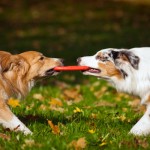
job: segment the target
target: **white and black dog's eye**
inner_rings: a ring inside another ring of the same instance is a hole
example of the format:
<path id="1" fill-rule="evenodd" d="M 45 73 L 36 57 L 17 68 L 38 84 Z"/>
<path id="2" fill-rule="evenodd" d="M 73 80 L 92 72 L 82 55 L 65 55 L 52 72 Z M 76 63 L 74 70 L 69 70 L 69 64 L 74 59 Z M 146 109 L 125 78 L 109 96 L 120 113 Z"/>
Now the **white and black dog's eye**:
<path id="1" fill-rule="evenodd" d="M 98 55 L 96 56 L 96 60 L 104 61 L 108 61 L 108 57 L 106 56 L 107 57 L 102 57 Z"/>
<path id="2" fill-rule="evenodd" d="M 98 55 L 94 58 L 96 58 L 96 60 L 100 60 L 102 58 Z"/>

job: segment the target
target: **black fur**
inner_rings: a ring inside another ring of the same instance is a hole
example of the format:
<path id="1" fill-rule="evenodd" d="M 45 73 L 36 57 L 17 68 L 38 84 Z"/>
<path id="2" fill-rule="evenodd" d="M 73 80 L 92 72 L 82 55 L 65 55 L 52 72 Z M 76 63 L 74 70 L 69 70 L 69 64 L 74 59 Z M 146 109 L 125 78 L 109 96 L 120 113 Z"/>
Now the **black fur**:
<path id="1" fill-rule="evenodd" d="M 114 60 L 115 63 L 115 60 L 120 58 L 120 57 L 124 55 L 128 60 L 131 65 L 134 69 L 138 70 L 140 59 L 140 58 L 133 53 L 133 52 L 125 50 L 121 50 L 123 51 L 112 51 L 111 54 L 112 52 L 112 56 Z"/>

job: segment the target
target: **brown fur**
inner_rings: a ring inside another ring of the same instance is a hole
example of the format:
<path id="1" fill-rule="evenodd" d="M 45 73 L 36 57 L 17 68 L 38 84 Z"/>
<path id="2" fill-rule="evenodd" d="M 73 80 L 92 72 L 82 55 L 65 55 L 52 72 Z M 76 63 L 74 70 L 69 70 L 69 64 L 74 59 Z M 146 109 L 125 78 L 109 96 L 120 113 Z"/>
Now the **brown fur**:
<path id="1" fill-rule="evenodd" d="M 97 57 L 98 55 L 100 59 L 103 59 L 104 56 L 102 52 L 98 52 Z"/>
<path id="2" fill-rule="evenodd" d="M 114 76 L 118 78 L 118 79 L 122 79 L 122 75 L 120 71 L 117 69 L 113 63 L 108 61 L 109 62 L 103 63 L 99 63 L 99 67 L 101 71 L 101 76 L 106 76 L 110 77 Z"/>
<path id="3" fill-rule="evenodd" d="M 17 55 L 13 55 L 10 53 L 4 51 L 0 51 L 0 121 L 7 121 L 12 119 L 13 113 L 12 113 L 7 105 L 7 101 L 9 97 L 13 96 L 22 97 L 20 96 L 25 96 L 29 92 L 32 87 L 34 82 L 40 78 L 47 76 L 45 75 L 46 71 L 53 68 L 57 66 L 61 66 L 62 62 L 58 59 L 50 58 L 48 58 L 44 56 L 40 53 L 35 51 L 30 51 L 22 53 Z"/>
<path id="4" fill-rule="evenodd" d="M 150 96 L 148 96 L 148 98 L 146 100 L 146 104 L 150 104 Z"/>

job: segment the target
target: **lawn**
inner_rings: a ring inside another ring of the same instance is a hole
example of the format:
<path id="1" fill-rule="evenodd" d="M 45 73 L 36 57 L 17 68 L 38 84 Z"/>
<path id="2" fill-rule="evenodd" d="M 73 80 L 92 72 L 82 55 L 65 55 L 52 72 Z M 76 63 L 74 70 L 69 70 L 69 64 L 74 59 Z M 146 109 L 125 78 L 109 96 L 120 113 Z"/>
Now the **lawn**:
<path id="1" fill-rule="evenodd" d="M 22 133 L 18 133 L 7 131 L 0 127 L 0 149 L 4 150 L 15 149 L 44 149 L 59 150 L 74 149 L 78 150 L 83 148 L 91 150 L 102 149 L 108 149 L 112 150 L 121 149 L 149 149 L 150 145 L 149 137 L 138 137 L 128 134 L 131 128 L 143 114 L 143 107 L 139 106 L 139 98 L 122 93 L 118 93 L 110 84 L 102 80 L 99 80 L 94 77 L 83 76 L 81 72 L 65 72 L 56 77 L 50 77 L 39 82 L 36 85 L 25 99 L 19 102 L 17 99 L 12 99 L 9 104 L 12 110 L 19 118 L 23 122 L 33 131 L 33 135 L 24 136 Z M 12 1 L 6 0 L 0 2 L 0 48 L 9 51 L 13 53 L 17 53 L 28 50 L 36 50 L 40 51 L 46 55 L 52 57 L 65 58 L 65 65 L 75 65 L 78 57 L 86 55 L 92 55 L 100 49 L 108 47 L 125 48 L 148 46 L 150 45 L 149 31 L 150 27 L 150 5 L 146 3 L 133 3 L 114 1 L 97 0 L 89 1 L 70 0 L 48 1 L 32 0 Z"/>

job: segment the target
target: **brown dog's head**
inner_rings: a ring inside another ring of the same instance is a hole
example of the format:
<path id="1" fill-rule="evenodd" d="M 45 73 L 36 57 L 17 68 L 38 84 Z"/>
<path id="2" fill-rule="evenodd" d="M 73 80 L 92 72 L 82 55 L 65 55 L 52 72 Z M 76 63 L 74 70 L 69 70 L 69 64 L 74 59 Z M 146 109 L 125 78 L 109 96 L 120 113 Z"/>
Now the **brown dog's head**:
<path id="1" fill-rule="evenodd" d="M 137 70 L 139 65 L 139 57 L 135 55 L 132 51 L 123 49 L 114 49 L 110 48 L 108 49 L 104 49 L 96 53 L 95 55 L 91 56 L 82 57 L 78 58 L 78 64 L 82 66 L 88 66 L 91 68 L 88 70 L 83 72 L 83 74 L 87 75 L 91 75 L 106 79 L 110 79 L 114 77 L 120 79 L 122 79 L 128 76 L 128 73 L 132 71 L 129 70 Z"/>
<path id="2" fill-rule="evenodd" d="M 2 51 L 0 51 L 0 72 L 6 82 L 6 83 L 10 83 L 6 86 L 8 90 L 10 85 L 11 87 L 11 89 L 15 90 L 16 93 L 20 93 L 21 95 L 25 95 L 25 93 L 27 93 L 33 85 L 32 85 L 34 81 L 43 77 L 49 76 L 56 75 L 59 73 L 53 70 L 53 68 L 57 66 L 63 66 L 62 59 L 54 58 L 50 58 L 46 57 L 41 53 L 34 51 L 28 51 L 20 54 L 14 55 L 13 55 L 10 53 Z"/>
<path id="3" fill-rule="evenodd" d="M 27 73 L 28 79 L 36 79 L 47 76 L 57 75 L 58 73 L 59 72 L 52 70 L 55 69 L 53 68 L 57 66 L 61 66 L 63 65 L 63 61 L 62 59 L 54 58 L 50 58 L 46 57 L 41 53 L 33 51 L 27 51 L 29 52 L 25 52 L 18 55 L 20 56 L 25 60 L 29 67 L 28 66 L 28 71 Z"/>

